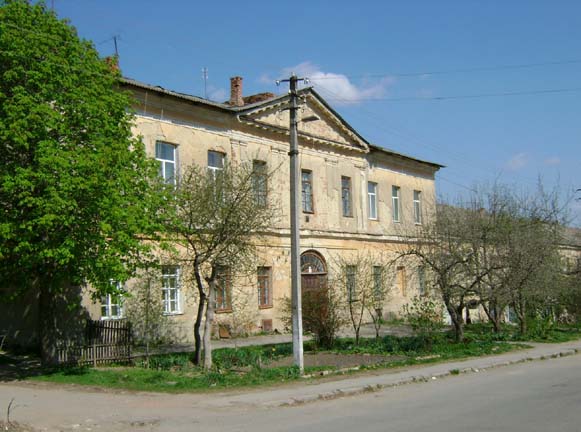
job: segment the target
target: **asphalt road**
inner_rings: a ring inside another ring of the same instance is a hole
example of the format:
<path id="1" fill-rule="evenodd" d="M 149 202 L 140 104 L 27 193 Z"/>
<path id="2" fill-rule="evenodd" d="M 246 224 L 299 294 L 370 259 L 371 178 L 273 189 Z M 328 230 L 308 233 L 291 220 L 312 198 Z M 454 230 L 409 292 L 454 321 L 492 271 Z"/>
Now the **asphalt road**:
<path id="1" fill-rule="evenodd" d="M 293 431 L 337 432 L 398 431 L 462 432 L 489 431 L 526 431 L 553 432 L 566 431 L 581 432 L 581 355 L 574 355 L 561 358 L 531 362 L 390 388 L 382 391 L 289 407 L 269 407 L 265 404 L 246 404 L 241 401 L 235 405 L 220 406 L 220 395 L 172 395 L 93 392 L 79 391 L 78 387 L 60 388 L 11 384 L 0 384 L 0 403 L 8 402 L 14 396 L 16 406 L 13 410 L 12 418 L 49 431 L 250 431 L 254 432 Z"/>

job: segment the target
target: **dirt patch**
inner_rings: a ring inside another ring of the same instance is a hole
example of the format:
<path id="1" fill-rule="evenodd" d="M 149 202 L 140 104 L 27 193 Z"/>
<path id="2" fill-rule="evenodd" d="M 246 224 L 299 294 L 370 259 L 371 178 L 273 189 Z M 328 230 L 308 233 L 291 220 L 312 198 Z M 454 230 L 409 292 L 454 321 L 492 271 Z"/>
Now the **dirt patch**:
<path id="1" fill-rule="evenodd" d="M 305 353 L 304 358 L 304 363 L 305 367 L 316 367 L 327 366 L 339 369 L 361 366 L 368 366 L 391 361 L 401 360 L 406 358 L 402 356 L 365 354 L 340 354 L 334 353 L 322 352 L 320 353 Z M 267 367 L 284 367 L 293 365 L 293 357 L 289 356 L 271 362 Z"/>

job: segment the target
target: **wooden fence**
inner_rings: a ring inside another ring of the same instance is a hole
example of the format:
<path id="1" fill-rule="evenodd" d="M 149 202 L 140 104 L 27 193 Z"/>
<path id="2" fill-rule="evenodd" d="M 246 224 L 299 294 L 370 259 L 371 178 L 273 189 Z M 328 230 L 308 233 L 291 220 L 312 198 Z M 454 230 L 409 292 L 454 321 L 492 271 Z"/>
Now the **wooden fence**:
<path id="1" fill-rule="evenodd" d="M 124 320 L 96 321 L 92 320 L 87 320 L 85 329 L 84 340 L 80 342 L 68 341 L 58 347 L 58 363 L 61 364 L 91 365 L 95 366 L 104 364 L 130 362 L 131 360 L 131 351 L 132 339 L 131 326 L 129 322 Z"/>

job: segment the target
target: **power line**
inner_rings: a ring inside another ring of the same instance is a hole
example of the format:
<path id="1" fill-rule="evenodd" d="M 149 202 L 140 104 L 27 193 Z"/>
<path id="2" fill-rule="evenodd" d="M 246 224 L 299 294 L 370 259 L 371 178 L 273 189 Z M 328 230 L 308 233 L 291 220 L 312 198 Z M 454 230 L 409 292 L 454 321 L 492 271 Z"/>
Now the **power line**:
<path id="1" fill-rule="evenodd" d="M 511 65 L 485 66 L 443 70 L 436 70 L 420 72 L 388 73 L 375 74 L 357 75 L 344 75 L 328 76 L 313 78 L 313 81 L 322 80 L 334 80 L 348 78 L 352 79 L 363 78 L 407 77 L 411 77 L 431 75 L 439 75 L 465 73 L 476 72 L 497 71 L 501 70 L 522 69 L 543 67 L 578 64 L 581 64 L 581 59 L 569 59 L 571 60 L 549 61 L 536 63 L 532 63 Z"/>
<path id="2" fill-rule="evenodd" d="M 544 89 L 536 90 L 514 91 L 491 93 L 486 93 L 463 95 L 440 96 L 426 97 L 419 96 L 399 97 L 375 98 L 342 99 L 346 102 L 354 103 L 355 102 L 364 102 L 385 101 L 389 102 L 406 101 L 438 101 L 447 100 L 470 99 L 474 99 L 496 97 L 523 96 L 532 95 L 566 93 L 579 92 L 581 91 L 581 87 L 572 87 L 570 88 Z M 313 83 L 317 81 L 316 79 L 312 79 Z"/>
<path id="3" fill-rule="evenodd" d="M 459 152 L 453 152 L 448 149 L 443 150 L 440 146 L 425 141 L 416 137 L 409 133 L 402 132 L 392 126 L 386 128 L 385 119 L 377 115 L 376 112 L 359 107 L 357 113 L 355 114 L 363 116 L 358 111 L 362 111 L 366 114 L 365 119 L 367 120 L 375 118 L 379 123 L 374 123 L 377 128 L 399 136 L 408 141 L 424 147 L 429 147 L 438 152 L 444 152 L 448 154 L 448 156 L 462 163 L 462 166 L 468 166 L 473 169 L 479 170 L 487 174 L 490 174 L 489 170 L 480 165 L 473 163 L 466 155 Z M 349 100 L 343 99 L 335 93 L 320 84 L 316 88 L 320 88 L 344 102 L 349 102 Z M 518 176 L 523 182 L 532 184 L 533 179 L 520 175 Z M 448 169 L 456 170 L 459 167 L 452 168 L 448 167 Z M 472 190 L 462 185 L 460 186 L 470 190 Z"/>

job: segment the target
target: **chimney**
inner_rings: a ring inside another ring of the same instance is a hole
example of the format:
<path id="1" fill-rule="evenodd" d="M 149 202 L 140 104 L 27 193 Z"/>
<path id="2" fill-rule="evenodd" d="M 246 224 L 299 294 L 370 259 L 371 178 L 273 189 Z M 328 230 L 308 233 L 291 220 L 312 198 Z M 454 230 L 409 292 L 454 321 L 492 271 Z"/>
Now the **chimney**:
<path id="1" fill-rule="evenodd" d="M 235 76 L 230 79 L 231 83 L 230 105 L 239 107 L 244 105 L 242 93 L 242 82 L 243 78 L 239 76 Z"/>

